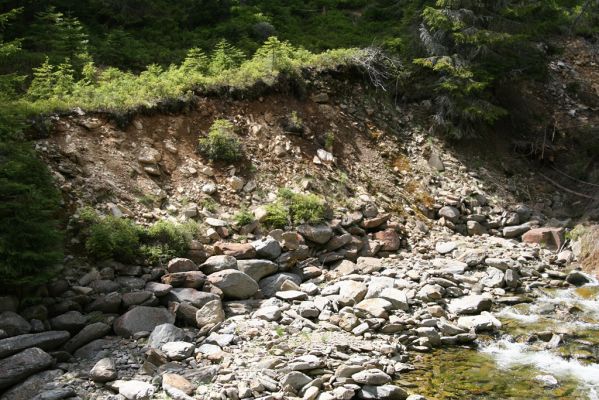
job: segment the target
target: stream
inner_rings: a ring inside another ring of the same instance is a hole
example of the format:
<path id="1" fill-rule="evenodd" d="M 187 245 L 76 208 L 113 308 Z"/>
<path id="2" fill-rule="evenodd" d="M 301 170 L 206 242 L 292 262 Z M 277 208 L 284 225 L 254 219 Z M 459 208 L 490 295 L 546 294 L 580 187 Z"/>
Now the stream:
<path id="1" fill-rule="evenodd" d="M 532 303 L 507 307 L 494 314 L 503 324 L 499 334 L 492 336 L 481 336 L 474 347 L 441 349 L 418 357 L 414 362 L 415 370 L 402 374 L 400 382 L 431 400 L 518 399 L 580 399 L 599 400 L 599 283 L 595 282 L 579 288 L 552 290 L 546 290 Z"/>

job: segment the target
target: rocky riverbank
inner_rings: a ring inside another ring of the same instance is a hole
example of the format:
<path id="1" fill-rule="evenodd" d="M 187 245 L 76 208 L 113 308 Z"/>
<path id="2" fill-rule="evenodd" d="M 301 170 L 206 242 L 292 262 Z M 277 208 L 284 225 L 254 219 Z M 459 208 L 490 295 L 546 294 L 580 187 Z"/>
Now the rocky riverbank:
<path id="1" fill-rule="evenodd" d="M 205 398 L 214 399 L 272 398 L 333 399 L 420 399 L 395 383 L 409 369 L 412 355 L 444 346 L 472 344 L 480 333 L 497 332 L 502 326 L 495 313 L 506 305 L 534 302 L 541 288 L 586 284 L 588 277 L 576 271 L 566 273 L 565 266 L 571 259 L 570 251 L 559 253 L 512 239 L 490 236 L 459 236 L 437 228 L 413 245 L 411 251 L 400 250 L 386 258 L 358 257 L 323 264 L 321 257 L 303 257 L 292 265 L 284 262 L 299 254 L 327 254 L 348 235 L 341 220 L 317 226 L 303 226 L 292 232 L 273 231 L 268 236 L 247 244 L 222 244 L 214 246 L 219 255 L 211 256 L 199 265 L 189 259 L 172 259 L 164 269 L 110 263 L 76 278 L 72 275 L 52 283 L 42 304 L 25 307 L 11 297 L 3 297 L 0 324 L 4 337 L 0 342 L 2 399 L 57 399 L 68 398 L 119 399 L 149 399 L 167 395 L 175 399 Z M 369 224 L 363 216 L 352 223 L 357 227 Z M 397 232 L 390 223 L 378 232 Z M 389 217 L 374 215 L 369 220 L 380 218 L 386 224 Z"/>

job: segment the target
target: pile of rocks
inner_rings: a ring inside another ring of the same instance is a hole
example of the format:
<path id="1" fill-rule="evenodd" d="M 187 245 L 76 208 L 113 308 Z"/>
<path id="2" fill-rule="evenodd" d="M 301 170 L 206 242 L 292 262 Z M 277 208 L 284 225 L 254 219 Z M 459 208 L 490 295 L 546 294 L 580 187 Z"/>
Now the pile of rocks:
<path id="1" fill-rule="evenodd" d="M 74 284 L 62 279 L 51 283 L 42 304 L 21 308 L 14 297 L 2 298 L 0 353 L 0 390 L 7 390 L 1 399 L 51 398 L 148 399 L 162 390 L 174 399 L 204 398 L 215 399 L 256 398 L 351 399 L 406 399 L 407 391 L 392 384 L 407 368 L 410 351 L 426 352 L 437 346 L 472 343 L 480 332 L 496 332 L 502 325 L 491 313 L 494 307 L 532 301 L 538 288 L 586 283 L 586 276 L 575 271 L 569 274 L 562 272 L 563 264 L 552 251 L 511 240 L 489 236 L 443 238 L 385 258 L 361 257 L 327 262 L 334 243 L 343 243 L 343 223 L 301 227 L 295 232 L 272 231 L 272 235 L 248 244 L 221 243 L 213 246 L 218 253 L 199 264 L 190 259 L 172 259 L 165 269 L 115 264 L 87 273 Z"/>

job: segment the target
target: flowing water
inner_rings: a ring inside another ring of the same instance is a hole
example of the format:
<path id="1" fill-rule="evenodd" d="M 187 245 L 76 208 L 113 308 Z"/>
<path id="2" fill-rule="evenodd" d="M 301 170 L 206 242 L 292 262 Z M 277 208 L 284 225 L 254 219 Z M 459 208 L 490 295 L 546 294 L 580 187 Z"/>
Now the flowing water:
<path id="1" fill-rule="evenodd" d="M 413 388 L 415 392 L 436 400 L 515 399 L 564 399 L 599 400 L 599 283 L 595 283 L 576 289 L 547 291 L 533 303 L 507 307 L 496 314 L 503 324 L 500 334 L 493 337 L 483 337 L 479 339 L 476 348 L 458 348 L 444 349 L 419 357 L 414 363 L 416 370 L 403 374 L 400 383 Z"/>

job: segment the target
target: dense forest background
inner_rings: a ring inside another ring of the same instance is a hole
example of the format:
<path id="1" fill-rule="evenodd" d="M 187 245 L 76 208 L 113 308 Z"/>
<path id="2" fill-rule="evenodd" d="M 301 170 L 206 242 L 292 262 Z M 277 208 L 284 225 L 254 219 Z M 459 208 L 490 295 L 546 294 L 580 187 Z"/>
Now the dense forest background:
<path id="1" fill-rule="evenodd" d="M 4 0 L 0 2 L 0 281 L 17 282 L 45 279 L 42 273 L 61 260 L 60 197 L 45 166 L 37 157 L 24 131 L 39 116 L 71 109 L 124 111 L 133 107 L 155 105 L 157 101 L 181 97 L 203 87 L 230 87 L 249 88 L 257 82 L 274 83 L 279 73 L 297 75 L 304 68 L 329 68 L 348 63 L 363 69 L 384 88 L 386 79 L 404 90 L 428 94 L 434 107 L 431 126 L 454 140 L 478 136 L 509 113 L 495 94 L 500 84 L 522 80 L 543 80 L 548 56 L 560 50 L 552 39 L 561 35 L 581 35 L 595 41 L 599 25 L 599 0 L 326 0 L 176 0 Z"/>

